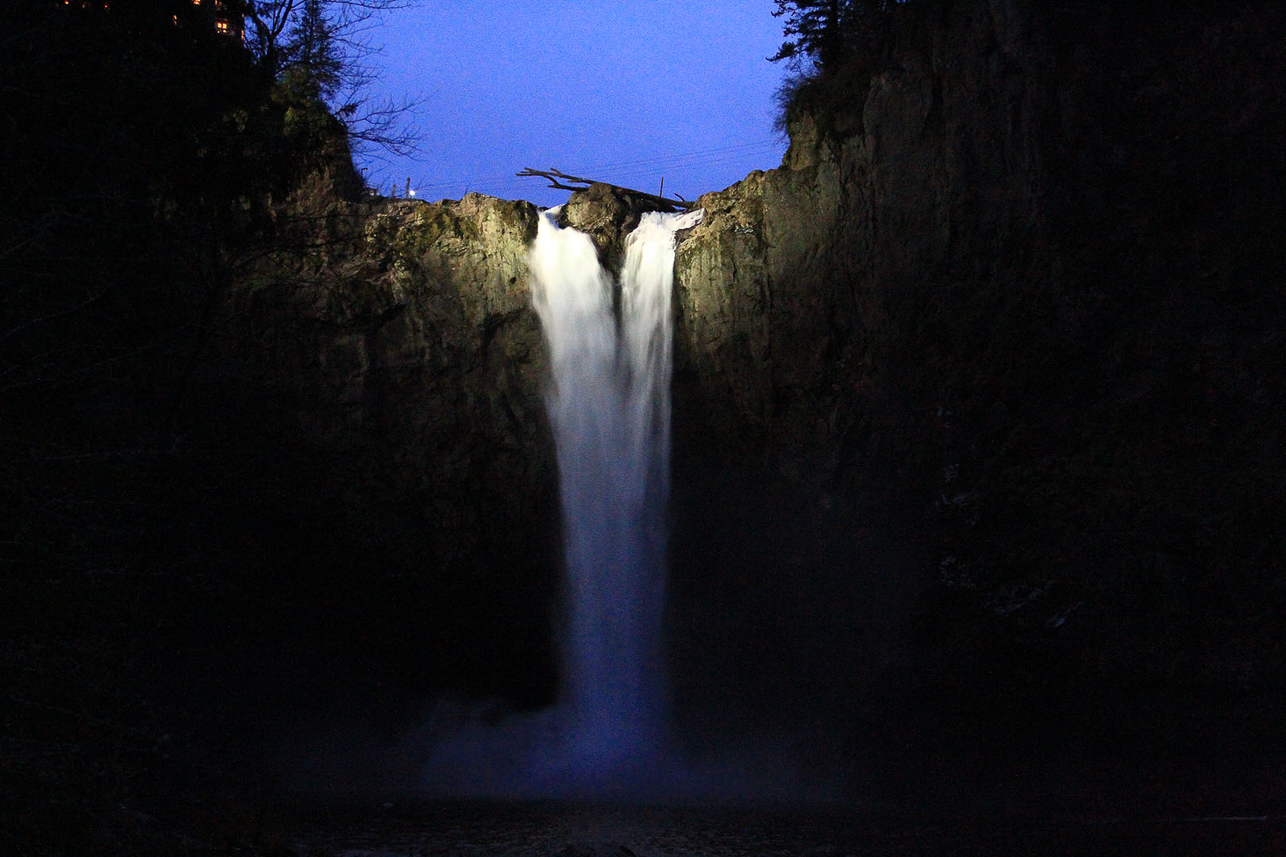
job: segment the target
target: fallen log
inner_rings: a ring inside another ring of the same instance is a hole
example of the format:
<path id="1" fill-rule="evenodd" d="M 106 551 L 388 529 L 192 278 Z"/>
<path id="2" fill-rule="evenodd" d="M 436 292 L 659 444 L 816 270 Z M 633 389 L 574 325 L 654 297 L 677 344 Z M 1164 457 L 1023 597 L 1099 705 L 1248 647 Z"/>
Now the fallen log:
<path id="1" fill-rule="evenodd" d="M 555 169 L 541 170 L 527 168 L 515 174 L 519 177 L 540 177 L 550 181 L 549 188 L 571 191 L 583 190 L 596 183 L 606 184 L 624 193 L 645 199 L 666 209 L 671 210 L 679 209 L 688 210 L 695 206 L 695 201 L 688 201 L 681 198 L 673 199 L 605 182 L 569 175 Z"/>

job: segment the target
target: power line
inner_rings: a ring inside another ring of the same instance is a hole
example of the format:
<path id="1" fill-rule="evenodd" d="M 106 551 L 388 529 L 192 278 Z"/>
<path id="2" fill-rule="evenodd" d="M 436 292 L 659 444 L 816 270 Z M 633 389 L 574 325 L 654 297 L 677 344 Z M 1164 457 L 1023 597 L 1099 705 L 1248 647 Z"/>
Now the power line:
<path id="1" fill-rule="evenodd" d="M 716 166 L 737 161 L 747 156 L 762 151 L 765 155 L 779 146 L 778 140 L 769 139 L 680 153 L 577 167 L 576 172 L 597 172 L 604 178 L 621 179 L 653 175 L 659 169 L 680 169 L 704 166 Z M 483 188 L 500 188 L 511 189 L 532 187 L 530 182 L 515 179 L 512 173 L 482 178 L 443 180 L 418 184 L 415 189 L 421 192 L 457 188 L 467 188 L 474 191 Z"/>
<path id="2" fill-rule="evenodd" d="M 762 141 L 714 148 L 685 153 L 647 158 L 604 164 L 590 165 L 581 169 L 609 169 L 617 167 L 630 166 L 646 164 L 657 164 L 710 154 L 735 152 L 739 154 L 743 152 L 747 153 L 751 150 L 776 146 L 777 142 L 771 139 Z"/>

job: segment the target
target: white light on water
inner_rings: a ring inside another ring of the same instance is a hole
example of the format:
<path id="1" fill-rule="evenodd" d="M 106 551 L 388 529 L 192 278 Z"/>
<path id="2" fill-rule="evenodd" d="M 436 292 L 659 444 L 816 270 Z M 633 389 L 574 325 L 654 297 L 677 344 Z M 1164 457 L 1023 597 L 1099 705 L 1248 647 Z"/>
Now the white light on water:
<path id="1" fill-rule="evenodd" d="M 557 445 L 566 569 L 562 696 L 556 708 L 497 717 L 493 711 L 441 704 L 424 728 L 430 747 L 423 783 L 432 793 L 459 796 L 621 799 L 792 798 L 801 795 L 789 748 L 756 742 L 754 751 L 693 761 L 677 750 L 670 733 L 661 647 L 665 591 L 666 509 L 669 481 L 673 274 L 676 230 L 697 225 L 703 214 L 647 214 L 626 240 L 626 254 L 619 282 L 600 266 L 593 243 L 586 235 L 558 227 L 555 210 L 543 213 L 529 258 L 533 304 L 542 324 L 551 364 L 546 402 Z"/>
<path id="2" fill-rule="evenodd" d="M 602 268 L 588 235 L 557 226 L 557 209 L 543 213 L 529 257 L 532 301 L 548 344 L 550 368 L 547 406 L 557 448 L 566 569 L 565 616 L 559 635 L 563 653 L 563 693 L 556 708 L 486 723 L 445 707 L 427 729 L 435 735 L 424 778 L 429 789 L 447 794 L 498 797 L 621 797 L 725 790 L 728 780 L 714 771 L 699 777 L 681 764 L 670 742 L 661 641 L 665 596 L 666 509 L 670 463 L 671 292 L 674 287 L 674 232 L 700 223 L 702 211 L 683 215 L 647 214 L 626 240 L 620 282 Z"/>
<path id="3" fill-rule="evenodd" d="M 533 300 L 549 346 L 552 376 L 548 407 L 555 435 L 563 510 L 567 614 L 564 641 L 564 698 L 570 767 L 594 776 L 605 768 L 632 767 L 657 754 L 664 740 L 664 680 L 660 647 L 665 589 L 665 506 L 668 489 L 674 231 L 700 221 L 699 212 L 686 215 L 647 214 L 627 239 L 619 302 L 614 299 L 615 280 L 599 266 L 594 246 L 586 235 L 556 226 L 553 214 L 544 213 L 532 252 Z"/>
<path id="4" fill-rule="evenodd" d="M 583 233 L 558 227 L 554 210 L 543 213 L 529 258 L 533 302 L 547 342 L 551 367 L 547 399 L 559 470 L 566 572 L 564 622 L 559 634 L 563 652 L 563 693 L 552 711 L 507 720 L 503 727 L 461 722 L 437 740 L 425 776 L 429 787 L 455 794 L 526 796 L 636 794 L 657 790 L 677 770 L 669 745 L 661 644 L 665 590 L 666 508 L 669 477 L 674 231 L 696 225 L 703 214 L 647 214 L 626 240 L 626 255 L 619 282 L 600 266 L 593 242 Z"/>

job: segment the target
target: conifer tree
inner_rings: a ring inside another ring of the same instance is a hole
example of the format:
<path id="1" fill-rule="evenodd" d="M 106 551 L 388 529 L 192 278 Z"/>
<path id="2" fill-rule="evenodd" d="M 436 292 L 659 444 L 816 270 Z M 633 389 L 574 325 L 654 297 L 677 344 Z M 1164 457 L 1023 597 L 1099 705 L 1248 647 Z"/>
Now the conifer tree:
<path id="1" fill-rule="evenodd" d="M 774 62 L 785 60 L 797 67 L 810 59 L 823 70 L 837 61 L 844 51 L 844 35 L 843 31 L 848 3 L 844 0 L 775 0 L 776 6 L 772 16 L 786 18 L 783 30 L 786 40 L 776 54 L 768 59 Z"/>
<path id="2" fill-rule="evenodd" d="M 310 95 L 328 101 L 335 95 L 343 80 L 344 64 L 335 43 L 334 25 L 329 18 L 324 0 L 302 0 L 300 13 L 291 32 L 286 50 L 288 67 L 294 70 Z"/>
<path id="3" fill-rule="evenodd" d="M 410 117 L 420 103 L 412 98 L 368 100 L 365 93 L 378 76 L 366 61 L 376 50 L 366 41 L 369 29 L 384 14 L 413 5 L 416 0 L 255 0 L 247 3 L 246 45 L 259 68 L 284 84 L 295 95 L 325 103 L 327 109 L 346 126 L 350 144 L 355 147 L 371 146 L 402 154 L 417 150 L 419 135 L 409 127 Z"/>
<path id="4" fill-rule="evenodd" d="M 822 74 L 837 67 L 841 60 L 855 52 L 867 52 L 880 43 L 891 10 L 906 0 L 776 0 L 773 16 L 786 18 L 783 29 L 786 39 L 777 53 L 768 59 L 773 62 L 786 61 L 798 72 L 809 72 L 808 65 Z"/>

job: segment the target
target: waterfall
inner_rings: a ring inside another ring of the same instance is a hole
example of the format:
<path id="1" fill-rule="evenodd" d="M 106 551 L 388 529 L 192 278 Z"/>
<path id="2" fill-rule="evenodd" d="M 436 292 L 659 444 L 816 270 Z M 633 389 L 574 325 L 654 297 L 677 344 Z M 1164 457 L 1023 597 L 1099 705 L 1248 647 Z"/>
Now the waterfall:
<path id="1" fill-rule="evenodd" d="M 602 268 L 590 237 L 558 226 L 554 210 L 542 213 L 529 258 L 532 300 L 548 346 L 550 365 L 546 403 L 554 437 L 560 484 L 565 564 L 561 699 L 550 709 L 521 713 L 442 700 L 420 732 L 429 747 L 422 778 L 427 792 L 450 797 L 555 798 L 610 800 L 798 799 L 800 795 L 795 744 L 755 739 L 748 749 L 724 742 L 715 754 L 692 756 L 672 734 L 662 647 L 667 571 L 665 566 L 670 445 L 670 387 L 672 367 L 672 296 L 676 230 L 696 225 L 704 214 L 647 214 L 628 237 L 619 281 Z"/>
<path id="2" fill-rule="evenodd" d="M 563 646 L 565 763 L 574 773 L 599 775 L 643 764 L 663 752 L 666 712 L 661 644 L 666 572 L 664 562 L 669 471 L 672 340 L 671 303 L 676 230 L 697 224 L 703 214 L 646 214 L 627 240 L 618 301 L 614 297 L 615 281 L 600 265 L 590 237 L 555 224 L 556 210 L 543 213 L 530 257 L 533 301 L 548 345 L 552 372 L 546 403 L 555 437 L 563 517 L 566 574 Z"/>
<path id="3" fill-rule="evenodd" d="M 561 637 L 563 690 L 554 709 L 489 721 L 451 704 L 440 705 L 424 728 L 432 746 L 424 770 L 425 787 L 438 794 L 497 797 L 613 797 L 672 794 L 677 789 L 698 790 L 670 745 L 662 646 L 670 440 L 671 306 L 676 231 L 699 223 L 702 211 L 677 216 L 650 212 L 628 237 L 620 282 L 600 266 L 595 247 L 587 234 L 558 227 L 555 209 L 542 214 L 529 258 L 533 304 L 547 341 L 551 367 L 546 402 L 555 441 L 560 483 L 566 573 Z"/>

